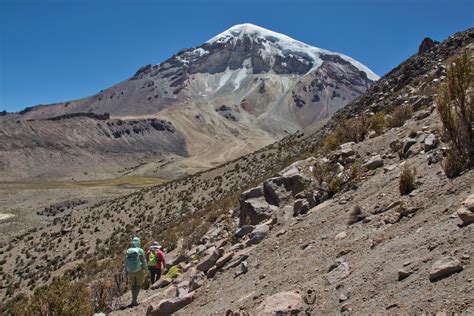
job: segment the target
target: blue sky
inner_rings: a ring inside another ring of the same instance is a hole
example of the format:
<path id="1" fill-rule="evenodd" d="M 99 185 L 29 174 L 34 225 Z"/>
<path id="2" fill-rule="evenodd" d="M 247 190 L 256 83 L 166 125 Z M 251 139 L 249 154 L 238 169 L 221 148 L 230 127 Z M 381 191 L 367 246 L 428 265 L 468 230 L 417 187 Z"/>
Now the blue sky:
<path id="1" fill-rule="evenodd" d="M 161 62 L 183 48 L 196 46 L 233 25 L 248 22 L 282 33 L 311 45 L 346 54 L 362 62 L 381 76 L 417 51 L 420 42 L 426 35 L 440 41 L 453 33 L 474 26 L 474 1 L 452 0 L 327 0 L 323 1 L 307 0 L 152 0 L 0 0 L 0 110 L 17 111 L 29 106 L 71 100 L 91 95 L 131 76 L 142 65 Z"/>

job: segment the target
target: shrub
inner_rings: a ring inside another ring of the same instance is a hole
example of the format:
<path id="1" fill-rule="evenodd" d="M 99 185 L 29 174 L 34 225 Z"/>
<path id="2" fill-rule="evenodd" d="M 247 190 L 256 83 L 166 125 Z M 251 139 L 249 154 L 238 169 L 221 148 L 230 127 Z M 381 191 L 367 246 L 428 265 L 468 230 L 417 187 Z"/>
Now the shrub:
<path id="1" fill-rule="evenodd" d="M 461 56 L 453 60 L 448 67 L 446 82 L 440 86 L 437 99 L 437 107 L 443 126 L 443 135 L 448 141 L 451 151 L 446 158 L 452 160 L 444 162 L 448 167 L 450 174 L 455 176 L 460 174 L 458 167 L 462 169 L 472 167 L 474 163 L 474 135 L 472 127 L 474 122 L 474 103 L 470 95 L 470 88 L 474 75 L 474 66 L 468 55 L 467 51 L 464 51 Z"/>
<path id="2" fill-rule="evenodd" d="M 443 161 L 442 166 L 444 170 L 447 177 L 449 178 L 453 178 L 459 176 L 465 168 L 465 161 L 463 161 L 463 157 L 459 155 L 460 154 L 456 151 L 452 149 L 448 150 L 446 156 Z"/>
<path id="3" fill-rule="evenodd" d="M 336 176 L 329 182 L 328 187 L 328 193 L 330 197 L 334 196 L 337 192 L 341 191 L 342 187 L 342 182 L 340 178 Z"/>
<path id="4" fill-rule="evenodd" d="M 165 276 L 165 277 L 169 279 L 173 279 L 176 278 L 178 273 L 179 273 L 179 269 L 178 266 L 174 266 L 170 267 L 168 271 Z"/>
<path id="5" fill-rule="evenodd" d="M 94 310 L 89 291 L 85 284 L 77 282 L 72 282 L 68 279 L 64 277 L 54 279 L 50 286 L 38 288 L 30 299 L 15 304 L 12 311 L 13 315 L 62 315 L 66 316 L 81 315 L 92 315 Z"/>
<path id="6" fill-rule="evenodd" d="M 388 127 L 392 128 L 401 126 L 412 116 L 413 110 L 410 106 L 404 105 L 403 105 L 394 109 L 387 118 L 386 122 L 388 126 Z"/>
<path id="7" fill-rule="evenodd" d="M 400 174 L 399 183 L 399 190 L 401 195 L 406 195 L 413 191 L 416 187 L 415 181 L 416 175 L 416 169 L 414 168 L 410 168 L 405 165 Z"/>
<path id="8" fill-rule="evenodd" d="M 357 206 L 354 206 L 349 214 L 348 225 L 351 225 L 364 219 L 365 217 L 360 206 L 359 205 L 355 205 Z"/>

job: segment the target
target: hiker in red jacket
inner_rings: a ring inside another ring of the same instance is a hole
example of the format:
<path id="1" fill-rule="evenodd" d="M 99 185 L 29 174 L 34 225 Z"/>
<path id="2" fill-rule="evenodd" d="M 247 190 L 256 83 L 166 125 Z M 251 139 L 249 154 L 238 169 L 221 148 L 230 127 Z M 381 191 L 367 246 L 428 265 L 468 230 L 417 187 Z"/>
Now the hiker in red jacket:
<path id="1" fill-rule="evenodd" d="M 155 240 L 147 251 L 146 254 L 146 259 L 151 279 L 151 284 L 153 284 L 160 279 L 162 267 L 164 269 L 166 266 L 166 260 L 163 251 L 159 248 L 161 248 Z"/>

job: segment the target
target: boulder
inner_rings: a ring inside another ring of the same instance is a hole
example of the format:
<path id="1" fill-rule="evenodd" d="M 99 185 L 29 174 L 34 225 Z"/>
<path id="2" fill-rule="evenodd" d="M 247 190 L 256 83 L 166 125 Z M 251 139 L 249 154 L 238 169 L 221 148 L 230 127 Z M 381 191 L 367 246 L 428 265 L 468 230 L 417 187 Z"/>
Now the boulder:
<path id="1" fill-rule="evenodd" d="M 224 251 L 222 248 L 218 248 L 213 251 L 213 253 L 201 260 L 197 266 L 196 267 L 197 270 L 205 272 L 209 270 L 216 262 L 222 255 Z"/>
<path id="2" fill-rule="evenodd" d="M 263 183 L 264 192 L 266 199 L 269 203 L 273 205 L 278 206 L 284 201 L 304 190 L 304 178 L 299 174 L 288 177 L 283 176 L 271 178 L 267 180 Z"/>
<path id="3" fill-rule="evenodd" d="M 225 254 L 219 259 L 216 261 L 215 265 L 218 269 L 222 267 L 233 258 L 234 254 L 234 252 L 230 252 L 226 254 Z"/>
<path id="4" fill-rule="evenodd" d="M 239 237 L 239 238 L 249 234 L 250 233 L 255 229 L 255 226 L 253 225 L 244 225 L 238 228 L 237 228 L 234 234 L 234 236 Z"/>
<path id="5" fill-rule="evenodd" d="M 265 224 L 260 224 L 262 225 L 257 225 L 255 229 L 249 235 L 250 239 L 246 242 L 246 246 L 254 245 L 259 243 L 267 236 L 270 229 L 269 225 Z"/>
<path id="6" fill-rule="evenodd" d="M 293 207 L 293 216 L 296 216 L 302 214 L 306 214 L 310 209 L 310 204 L 308 200 L 306 199 L 297 199 L 299 200 L 295 200 Z"/>
<path id="7" fill-rule="evenodd" d="M 382 167 L 384 163 L 383 160 L 380 155 L 377 155 L 372 157 L 363 165 L 369 170 L 373 170 Z"/>
<path id="8" fill-rule="evenodd" d="M 205 276 L 203 272 L 199 272 L 192 276 L 192 277 L 189 283 L 189 289 L 190 291 L 194 291 L 199 288 L 204 284 Z"/>
<path id="9" fill-rule="evenodd" d="M 435 148 L 438 144 L 438 140 L 437 136 L 433 134 L 429 134 L 424 140 L 423 145 L 423 149 L 427 152 Z"/>
<path id="10" fill-rule="evenodd" d="M 240 210 L 239 227 L 248 224 L 255 225 L 261 222 L 270 218 L 278 209 L 278 207 L 271 205 L 266 201 L 264 197 L 260 197 L 240 201 Z"/>
<path id="11" fill-rule="evenodd" d="M 338 152 L 341 156 L 346 157 L 352 156 L 356 154 L 355 149 L 354 151 L 353 146 L 355 146 L 355 142 L 346 142 L 348 143 L 341 144 L 340 147 L 339 152 Z"/>
<path id="12" fill-rule="evenodd" d="M 451 257 L 445 257 L 436 261 L 433 265 L 430 271 L 429 276 L 430 281 L 435 281 L 448 276 L 459 271 L 463 270 L 463 266 L 461 265 L 460 261 L 455 258 Z"/>
<path id="13" fill-rule="evenodd" d="M 178 284 L 177 283 L 176 290 L 176 297 L 181 297 L 186 296 L 189 292 L 189 281 L 183 281 Z"/>
<path id="14" fill-rule="evenodd" d="M 151 288 L 152 290 L 162 288 L 168 286 L 171 282 L 171 280 L 166 277 L 162 277 L 162 278 L 150 286 L 150 290 Z"/>
<path id="15" fill-rule="evenodd" d="M 392 141 L 389 145 L 389 146 L 394 153 L 398 153 L 401 150 L 402 146 L 403 145 L 401 141 L 397 139 L 397 140 Z"/>
<path id="16" fill-rule="evenodd" d="M 170 299 L 166 299 L 161 301 L 158 305 L 150 304 L 148 307 L 146 314 L 148 316 L 162 316 L 169 315 L 181 309 L 192 302 L 194 300 L 194 296 L 193 292 L 183 296 Z"/>
<path id="17" fill-rule="evenodd" d="M 474 194 L 472 194 L 462 203 L 461 207 L 457 210 L 457 214 L 462 221 L 464 226 L 466 226 L 472 223 L 474 223 Z"/>
<path id="18" fill-rule="evenodd" d="M 418 50 L 418 54 L 421 55 L 429 51 L 438 44 L 440 43 L 436 41 L 435 41 L 428 37 L 424 38 L 420 45 Z"/>
<path id="19" fill-rule="evenodd" d="M 258 308 L 257 314 L 262 316 L 279 315 L 297 315 L 303 311 L 304 303 L 303 299 L 299 293 L 293 292 L 281 292 L 270 296 L 266 298 Z"/>
<path id="20" fill-rule="evenodd" d="M 411 138 L 408 138 L 404 139 L 401 150 L 401 156 L 403 157 L 407 157 L 407 154 L 409 150 L 412 145 L 416 144 L 416 139 Z"/>

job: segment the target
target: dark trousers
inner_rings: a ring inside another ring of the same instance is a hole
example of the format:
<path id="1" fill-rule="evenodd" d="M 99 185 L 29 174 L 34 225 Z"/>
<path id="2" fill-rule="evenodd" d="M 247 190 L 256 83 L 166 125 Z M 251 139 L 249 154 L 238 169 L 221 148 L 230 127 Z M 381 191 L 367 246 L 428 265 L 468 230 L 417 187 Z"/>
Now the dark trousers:
<path id="1" fill-rule="evenodd" d="M 161 273 L 161 269 L 157 267 L 149 267 L 150 274 L 151 280 L 151 284 L 153 284 L 160 279 Z"/>

